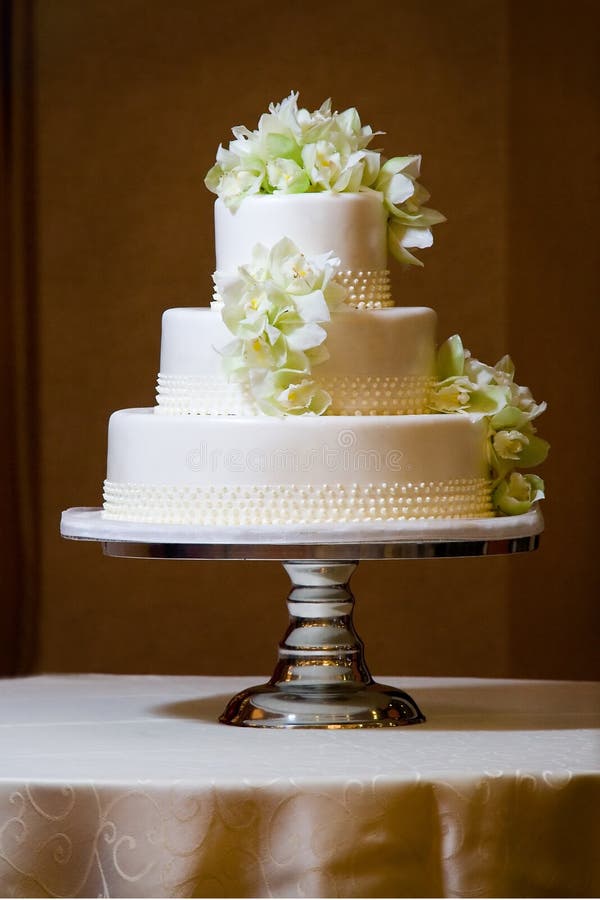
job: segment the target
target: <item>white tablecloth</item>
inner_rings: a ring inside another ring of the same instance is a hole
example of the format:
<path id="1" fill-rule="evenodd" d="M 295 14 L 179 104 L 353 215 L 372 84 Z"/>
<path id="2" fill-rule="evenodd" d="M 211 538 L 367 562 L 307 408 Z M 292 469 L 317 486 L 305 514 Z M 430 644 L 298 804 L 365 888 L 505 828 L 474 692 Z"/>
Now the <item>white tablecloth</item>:
<path id="1" fill-rule="evenodd" d="M 258 679 L 131 676 L 46 676 L 0 682 L 0 896 L 237 897 L 597 896 L 600 891 L 600 684 L 411 678 L 386 680 L 410 691 L 429 718 L 423 726 L 363 731 L 280 731 L 233 728 L 214 721 L 230 695 Z"/>

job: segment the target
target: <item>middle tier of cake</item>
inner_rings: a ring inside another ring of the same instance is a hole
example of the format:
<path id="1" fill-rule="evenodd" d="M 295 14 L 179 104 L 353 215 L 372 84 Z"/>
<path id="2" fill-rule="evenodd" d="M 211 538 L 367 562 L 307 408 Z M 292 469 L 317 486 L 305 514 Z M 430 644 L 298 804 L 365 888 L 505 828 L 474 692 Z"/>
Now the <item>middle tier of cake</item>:
<path id="1" fill-rule="evenodd" d="M 150 409 L 119 410 L 110 417 L 108 460 L 104 517 L 126 521 L 190 524 L 238 525 L 391 521 L 427 518 L 464 518 L 493 516 L 486 450 L 487 423 L 464 415 L 353 417 L 252 417 L 160 416 Z"/>
<path id="2" fill-rule="evenodd" d="M 330 359 L 313 369 L 313 376 L 333 399 L 327 415 L 405 415 L 426 413 L 429 393 L 434 382 L 436 315 L 432 309 L 421 307 L 400 307 L 377 310 L 362 310 L 347 308 L 335 312 L 327 326 L 327 348 Z M 203 308 L 173 308 L 163 313 L 160 369 L 157 392 L 157 413 L 174 415 L 257 415 L 257 405 L 245 386 L 229 379 L 223 372 L 220 351 L 234 338 L 227 329 L 218 310 Z"/>

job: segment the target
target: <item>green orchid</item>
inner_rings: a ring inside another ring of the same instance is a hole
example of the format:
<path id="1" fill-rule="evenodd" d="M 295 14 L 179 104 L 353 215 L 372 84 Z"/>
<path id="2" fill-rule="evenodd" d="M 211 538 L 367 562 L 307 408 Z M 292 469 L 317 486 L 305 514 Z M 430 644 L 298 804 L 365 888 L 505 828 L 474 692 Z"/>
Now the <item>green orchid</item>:
<path id="1" fill-rule="evenodd" d="M 506 387 L 489 382 L 479 382 L 470 378 L 465 366 L 468 356 L 458 335 L 454 335 L 441 346 L 437 355 L 437 368 L 438 380 L 431 393 L 429 404 L 432 411 L 447 413 L 463 412 L 480 416 L 493 416 L 506 406 L 509 398 L 509 392 Z"/>
<path id="2" fill-rule="evenodd" d="M 529 437 L 525 434 L 515 429 L 503 429 L 493 434 L 491 441 L 493 448 L 498 457 L 504 460 L 511 461 L 520 461 L 521 456 L 529 445 Z"/>
<path id="3" fill-rule="evenodd" d="M 487 420 L 487 450 L 491 477 L 496 486 L 494 490 L 494 502 L 503 513 L 510 514 L 527 510 L 533 502 L 543 496 L 543 483 L 535 476 L 524 476 L 513 470 L 534 468 L 545 460 L 549 451 L 549 443 L 538 436 L 532 420 L 547 408 L 545 403 L 536 404 L 527 388 L 517 385 L 514 380 L 515 368 L 510 356 L 503 356 L 495 366 L 490 366 L 474 358 L 464 347 L 460 335 L 453 335 L 441 345 L 436 356 L 437 380 L 431 392 L 429 406 L 432 411 L 446 413 L 463 413 Z"/>
<path id="4" fill-rule="evenodd" d="M 450 413 L 462 412 L 480 416 L 490 416 L 501 410 L 507 403 L 508 393 L 506 389 L 492 385 L 483 388 L 479 388 L 465 376 L 454 376 L 436 384 L 431 393 L 429 401 L 430 409 L 435 412 Z"/>
<path id="5" fill-rule="evenodd" d="M 537 475 L 523 475 L 518 472 L 513 472 L 500 482 L 494 490 L 492 499 L 495 506 L 499 511 L 507 515 L 519 515 L 528 512 L 534 503 L 544 498 L 544 481 Z"/>
<path id="6" fill-rule="evenodd" d="M 529 469 L 540 465 L 547 457 L 550 447 L 548 442 L 536 435 L 535 430 L 527 413 L 509 405 L 489 419 L 489 456 L 492 469 L 498 476 L 503 476 L 514 468 Z"/>
<path id="7" fill-rule="evenodd" d="M 530 421 L 539 416 L 547 407 L 546 402 L 538 403 L 534 400 L 528 387 L 517 385 L 514 380 L 515 370 L 514 363 L 509 355 L 505 355 L 493 366 L 487 365 L 472 357 L 469 351 L 465 351 L 464 371 L 467 376 L 479 385 L 496 384 L 507 388 L 509 395 L 509 405 L 525 414 L 525 418 Z"/>
<path id="8" fill-rule="evenodd" d="M 544 462 L 548 455 L 550 447 L 549 443 L 531 432 L 521 431 L 513 429 L 503 429 L 492 434 L 490 438 L 491 444 L 491 458 L 493 467 L 496 472 L 502 473 L 516 467 L 524 469 L 529 469 L 537 466 Z"/>

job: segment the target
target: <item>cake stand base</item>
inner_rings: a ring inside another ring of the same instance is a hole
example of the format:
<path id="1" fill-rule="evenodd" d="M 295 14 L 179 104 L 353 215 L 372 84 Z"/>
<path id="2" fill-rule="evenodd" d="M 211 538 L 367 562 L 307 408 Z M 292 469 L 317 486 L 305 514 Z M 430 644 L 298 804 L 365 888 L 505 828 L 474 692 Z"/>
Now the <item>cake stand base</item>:
<path id="1" fill-rule="evenodd" d="M 404 692 L 390 686 L 374 683 L 352 692 L 346 687 L 337 694 L 333 691 L 325 693 L 321 687 L 296 689 L 282 685 L 274 685 L 270 683 L 250 688 L 233 697 L 218 720 L 223 724 L 254 727 L 319 728 L 336 729 L 384 727 L 424 723 L 425 718 L 412 698 Z"/>
<path id="2" fill-rule="evenodd" d="M 124 558 L 188 560 L 281 560 L 293 584 L 288 599 L 290 623 L 278 649 L 278 662 L 270 682 L 243 691 L 229 702 L 219 721 L 229 725 L 275 728 L 367 728 L 418 724 L 426 720 L 414 700 L 401 690 L 374 682 L 365 663 L 363 645 L 353 626 L 354 598 L 348 584 L 359 560 L 458 558 L 529 552 L 537 548 L 544 521 L 537 506 L 527 514 L 504 518 L 394 522 L 359 524 L 245 527 L 144 524 L 106 520 L 99 508 L 75 508 L 62 512 L 61 533 L 67 539 L 101 542 L 105 555 Z"/>
<path id="3" fill-rule="evenodd" d="M 250 688 L 232 698 L 219 720 L 225 724 L 255 727 L 349 728 L 378 727 L 416 724 L 426 720 L 416 703 L 409 695 L 395 688 L 374 682 L 366 665 L 363 645 L 354 628 L 353 619 L 354 598 L 348 586 L 358 562 L 312 561 L 288 561 L 283 564 L 292 582 L 292 589 L 288 598 L 289 626 L 279 648 L 279 659 L 271 680 L 266 684 Z"/>

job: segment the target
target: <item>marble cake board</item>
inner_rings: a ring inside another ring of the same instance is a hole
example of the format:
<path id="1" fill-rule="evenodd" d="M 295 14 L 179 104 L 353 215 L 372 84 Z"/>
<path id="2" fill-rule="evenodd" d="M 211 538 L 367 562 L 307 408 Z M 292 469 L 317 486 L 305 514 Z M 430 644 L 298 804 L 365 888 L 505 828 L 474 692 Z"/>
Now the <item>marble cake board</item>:
<path id="1" fill-rule="evenodd" d="M 388 544 L 455 542 L 501 542 L 538 536 L 544 529 L 542 513 L 536 504 L 527 514 L 486 518 L 419 520 L 396 522 L 298 524 L 254 526 L 219 526 L 132 523 L 104 519 L 100 508 L 76 507 L 63 511 L 61 521 L 61 533 L 66 539 L 117 542 L 204 545 L 213 548 L 217 545 L 236 545 L 285 548 L 290 545 L 322 546 Z M 265 558 L 289 558 L 289 551 L 286 556 L 268 554 Z M 352 553 L 345 558 L 362 558 Z"/>

